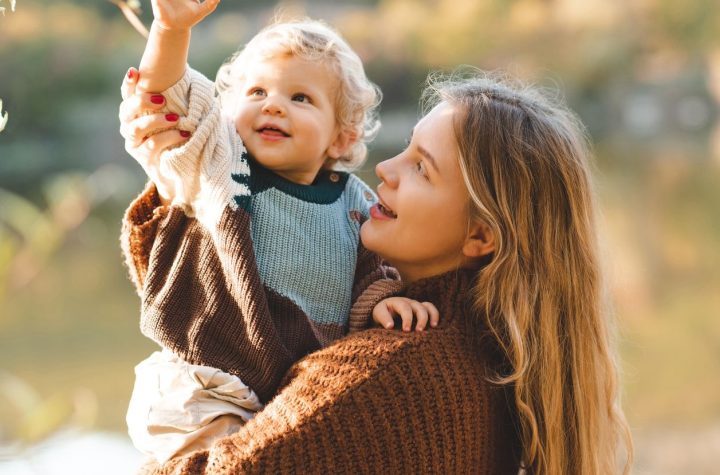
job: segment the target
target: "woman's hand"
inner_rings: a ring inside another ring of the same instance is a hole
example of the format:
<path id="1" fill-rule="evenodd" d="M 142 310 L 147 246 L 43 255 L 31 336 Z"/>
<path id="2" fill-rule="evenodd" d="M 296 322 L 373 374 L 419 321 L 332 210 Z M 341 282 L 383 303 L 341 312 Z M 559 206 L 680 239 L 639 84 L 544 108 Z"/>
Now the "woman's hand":
<path id="1" fill-rule="evenodd" d="M 179 146 L 190 138 L 190 132 L 173 129 L 168 129 L 175 125 L 179 119 L 178 115 L 173 113 L 157 112 L 165 106 L 165 99 L 161 94 L 141 93 L 136 93 L 136 88 L 139 78 L 139 73 L 135 68 L 131 68 L 125 77 L 121 89 L 123 100 L 119 108 L 120 132 L 125 140 L 125 147 L 127 151 L 143 168 L 148 176 L 155 184 L 162 203 L 165 205 L 170 203 L 175 195 L 174 185 L 175 181 L 165 177 L 160 168 L 161 153 L 166 149 Z"/>
<path id="2" fill-rule="evenodd" d="M 152 0 L 152 8 L 155 22 L 164 29 L 169 30 L 188 30 L 201 21 L 208 15 L 214 11 L 221 0 L 205 0 L 201 2 L 198 0 Z"/>
<path id="3" fill-rule="evenodd" d="M 431 328 L 437 326 L 439 319 L 439 313 L 436 307 L 430 302 L 421 302 L 411 299 L 403 297 L 390 297 L 379 302 L 374 308 L 372 314 L 373 320 L 380 325 L 387 329 L 394 328 L 394 315 L 399 315 L 402 321 L 402 330 L 406 332 L 411 331 L 414 318 L 416 322 L 415 331 L 423 331 L 429 320 Z"/>

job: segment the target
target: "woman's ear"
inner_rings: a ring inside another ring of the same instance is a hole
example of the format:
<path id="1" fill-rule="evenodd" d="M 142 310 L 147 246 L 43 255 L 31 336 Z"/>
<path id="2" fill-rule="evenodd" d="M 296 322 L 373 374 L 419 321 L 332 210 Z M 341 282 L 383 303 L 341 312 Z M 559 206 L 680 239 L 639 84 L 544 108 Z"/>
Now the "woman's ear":
<path id="1" fill-rule="evenodd" d="M 484 222 L 479 221 L 472 224 L 469 232 L 462 249 L 465 257 L 472 259 L 478 258 L 491 254 L 495 249 L 495 238 L 493 230 Z"/>
<path id="2" fill-rule="evenodd" d="M 357 142 L 358 136 L 356 132 L 350 129 L 344 129 L 337 132 L 337 135 L 328 148 L 327 153 L 328 158 L 337 159 L 345 155 L 349 148 Z"/>

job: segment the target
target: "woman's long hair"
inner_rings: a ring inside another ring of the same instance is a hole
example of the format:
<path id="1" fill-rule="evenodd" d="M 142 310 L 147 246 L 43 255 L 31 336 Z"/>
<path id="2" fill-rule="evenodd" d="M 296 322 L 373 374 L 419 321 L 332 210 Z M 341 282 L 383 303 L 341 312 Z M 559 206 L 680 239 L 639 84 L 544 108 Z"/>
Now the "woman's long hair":
<path id="1" fill-rule="evenodd" d="M 491 261 L 479 272 L 474 290 L 476 310 L 484 317 L 511 366 L 505 374 L 496 374 L 495 382 L 513 386 L 525 469 L 532 474 L 584 474 L 603 475 L 617 472 L 623 448 L 626 459 L 624 471 L 628 473 L 632 456 L 632 442 L 619 402 L 613 333 L 607 308 L 596 234 L 594 193 L 591 180 L 589 147 L 582 125 L 567 109 L 546 99 L 538 90 L 523 88 L 470 71 L 448 77 L 434 76 L 429 80 L 425 95 L 426 108 L 444 100 L 456 106 L 456 136 L 460 151 L 461 170 L 471 198 L 471 218 L 487 223 L 495 234 L 495 249 Z"/>

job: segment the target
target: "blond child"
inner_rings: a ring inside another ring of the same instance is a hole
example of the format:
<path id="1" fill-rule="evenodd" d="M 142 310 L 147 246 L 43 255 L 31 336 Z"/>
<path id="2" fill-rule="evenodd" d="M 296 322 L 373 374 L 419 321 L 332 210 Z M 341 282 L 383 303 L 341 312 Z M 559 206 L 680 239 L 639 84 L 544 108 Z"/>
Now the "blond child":
<path id="1" fill-rule="evenodd" d="M 380 126 L 374 114 L 381 94 L 365 75 L 360 59 L 337 33 L 318 21 L 274 24 L 259 33 L 218 72 L 216 85 L 186 66 L 191 28 L 214 10 L 220 0 L 152 0 L 154 20 L 139 72 L 129 75 L 141 91 L 162 91 L 168 114 L 146 116 L 142 126 L 175 127 L 190 138 L 180 146 L 164 152 L 160 161 L 140 161 L 152 181 L 126 213 L 122 240 L 130 272 L 142 300 L 141 330 L 164 348 L 136 366 L 136 382 L 127 417 L 129 432 L 136 446 L 159 462 L 210 445 L 214 439 L 234 432 L 274 395 L 286 370 L 293 362 L 345 335 L 348 330 L 365 328 L 371 309 L 378 322 L 390 327 L 392 313 L 399 313 L 407 331 L 414 317 L 418 331 L 438 321 L 434 306 L 398 297 L 381 301 L 383 283 L 397 275 L 359 243 L 359 229 L 370 213 L 384 213 L 371 190 L 354 175 L 334 169 L 353 169 L 365 159 L 366 145 Z M 139 248 L 150 249 L 148 261 L 135 260 Z M 165 234 L 165 228 L 183 230 Z"/>

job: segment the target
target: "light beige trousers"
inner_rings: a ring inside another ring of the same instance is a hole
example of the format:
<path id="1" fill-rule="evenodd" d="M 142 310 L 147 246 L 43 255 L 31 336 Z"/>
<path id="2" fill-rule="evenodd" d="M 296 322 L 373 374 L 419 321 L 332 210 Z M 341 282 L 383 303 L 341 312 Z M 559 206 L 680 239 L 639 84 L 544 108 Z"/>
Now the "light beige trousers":
<path id="1" fill-rule="evenodd" d="M 136 379 L 126 418 L 129 434 L 135 446 L 141 451 L 161 463 L 174 457 L 200 449 L 206 449 L 218 438 L 234 433 L 259 410 L 263 407 L 254 391 L 242 382 L 239 378 L 215 368 L 187 363 L 167 350 L 154 353 L 135 367 Z"/>

